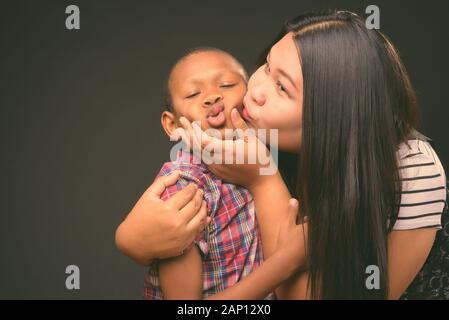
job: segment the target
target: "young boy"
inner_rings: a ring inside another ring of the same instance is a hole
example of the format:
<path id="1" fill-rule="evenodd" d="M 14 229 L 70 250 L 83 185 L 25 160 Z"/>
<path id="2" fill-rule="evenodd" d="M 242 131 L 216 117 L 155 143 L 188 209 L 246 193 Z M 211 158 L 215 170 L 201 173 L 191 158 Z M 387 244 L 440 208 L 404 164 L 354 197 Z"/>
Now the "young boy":
<path id="1" fill-rule="evenodd" d="M 205 164 L 193 160 L 193 155 L 180 151 L 176 161 L 164 164 L 159 175 L 166 175 L 175 170 L 179 170 L 182 176 L 175 185 L 167 188 L 162 197 L 164 201 L 192 182 L 195 183 L 203 192 L 211 222 L 197 238 L 195 244 L 178 257 L 154 262 L 146 275 L 144 295 L 146 299 L 203 299 L 222 291 L 238 282 L 257 268 L 263 260 L 260 236 L 257 226 L 254 203 L 251 194 L 244 188 L 226 183 L 215 177 Z M 168 136 L 179 126 L 179 119 L 182 115 L 191 121 L 201 121 L 201 129 L 215 128 L 223 134 L 225 128 L 232 128 L 230 114 L 232 108 L 241 108 L 246 88 L 247 75 L 241 64 L 230 54 L 215 48 L 205 48 L 192 51 L 177 61 L 170 73 L 167 85 L 167 111 L 162 112 L 161 123 Z"/>

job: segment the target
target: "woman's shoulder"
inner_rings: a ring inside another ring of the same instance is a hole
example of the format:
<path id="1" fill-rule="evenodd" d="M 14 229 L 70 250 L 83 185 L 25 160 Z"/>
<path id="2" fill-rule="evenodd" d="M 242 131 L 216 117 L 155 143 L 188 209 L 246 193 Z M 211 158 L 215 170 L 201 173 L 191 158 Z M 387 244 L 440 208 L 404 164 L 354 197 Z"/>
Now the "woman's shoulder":
<path id="1" fill-rule="evenodd" d="M 435 151 L 432 147 L 429 142 L 418 139 L 413 139 L 405 142 L 400 145 L 398 151 L 398 160 L 399 174 L 401 182 L 401 199 L 398 217 L 394 230 L 406 230 L 429 227 L 434 227 L 439 228 L 441 225 L 441 216 L 446 200 L 446 177 L 444 169 Z"/>
<path id="2" fill-rule="evenodd" d="M 446 175 L 441 162 L 437 154 L 428 141 L 425 141 L 417 139 L 412 139 L 400 144 L 397 152 L 398 162 L 401 178 L 408 178 L 411 180 L 414 178 L 418 178 L 422 174 L 430 174 L 435 175 L 435 182 L 438 181 L 445 185 Z M 414 179 L 418 181 L 423 179 Z"/>

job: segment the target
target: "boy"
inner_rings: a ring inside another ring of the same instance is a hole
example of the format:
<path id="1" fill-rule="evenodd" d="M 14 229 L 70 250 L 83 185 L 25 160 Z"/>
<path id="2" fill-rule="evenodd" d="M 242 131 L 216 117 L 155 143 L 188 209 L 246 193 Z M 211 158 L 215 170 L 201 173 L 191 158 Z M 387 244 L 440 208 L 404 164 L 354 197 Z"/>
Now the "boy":
<path id="1" fill-rule="evenodd" d="M 146 276 L 144 294 L 146 299 L 203 299 L 222 291 L 238 282 L 257 268 L 262 261 L 262 252 L 253 199 L 247 190 L 241 187 L 226 183 L 215 177 L 205 164 L 192 161 L 194 155 L 180 151 L 176 161 L 164 164 L 159 175 L 166 175 L 175 170 L 180 170 L 181 178 L 176 185 L 167 188 L 162 197 L 164 201 L 190 183 L 195 183 L 203 192 L 211 222 L 195 241 L 195 245 L 189 248 L 179 257 L 153 262 Z M 210 128 L 218 129 L 224 137 L 224 128 L 232 128 L 230 114 L 232 108 L 241 108 L 246 88 L 247 75 L 241 64 L 228 53 L 214 48 L 203 48 L 192 51 L 177 61 L 170 73 L 167 85 L 167 111 L 162 112 L 161 123 L 169 137 L 179 125 L 181 115 L 191 121 L 200 121 L 202 130 Z"/>

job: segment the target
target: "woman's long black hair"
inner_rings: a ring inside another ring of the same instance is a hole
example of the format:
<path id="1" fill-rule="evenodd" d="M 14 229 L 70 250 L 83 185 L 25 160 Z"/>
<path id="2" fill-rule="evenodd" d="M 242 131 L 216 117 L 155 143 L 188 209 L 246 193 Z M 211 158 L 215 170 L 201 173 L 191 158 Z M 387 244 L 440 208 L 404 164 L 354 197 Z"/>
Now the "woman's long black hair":
<path id="1" fill-rule="evenodd" d="M 302 215 L 307 215 L 309 224 L 308 251 L 309 284 L 313 298 L 330 299 L 383 299 L 388 297 L 387 236 L 397 218 L 400 199 L 400 187 L 396 153 L 398 146 L 417 125 L 417 108 L 416 97 L 404 67 L 396 50 L 387 38 L 378 31 L 366 29 L 363 19 L 349 11 L 332 11 L 302 15 L 287 23 L 277 39 L 289 32 L 293 33 L 297 46 L 303 74 L 303 99 L 302 140 L 298 160 L 296 193 L 299 198 Z M 380 289 L 370 289 L 366 287 L 367 268 L 372 264 L 380 269 Z M 282 166 L 292 162 L 288 159 L 280 163 L 280 170 L 284 173 Z"/>

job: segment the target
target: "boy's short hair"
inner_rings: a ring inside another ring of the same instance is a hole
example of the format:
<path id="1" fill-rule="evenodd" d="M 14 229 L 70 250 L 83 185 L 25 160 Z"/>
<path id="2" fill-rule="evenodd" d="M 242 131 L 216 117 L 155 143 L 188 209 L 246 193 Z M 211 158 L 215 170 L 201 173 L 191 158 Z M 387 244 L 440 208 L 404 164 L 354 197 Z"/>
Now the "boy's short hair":
<path id="1" fill-rule="evenodd" d="M 169 71 L 167 79 L 165 83 L 164 102 L 164 108 L 168 111 L 173 112 L 173 106 L 170 89 L 169 88 L 169 83 L 173 71 L 176 66 L 191 55 L 204 52 L 216 52 L 225 54 L 232 58 L 237 64 L 237 65 L 241 67 L 242 72 L 242 76 L 245 82 L 247 82 L 248 78 L 247 72 L 241 63 L 231 54 L 221 49 L 205 46 L 201 46 L 190 49 L 181 56 L 172 66 Z"/>

